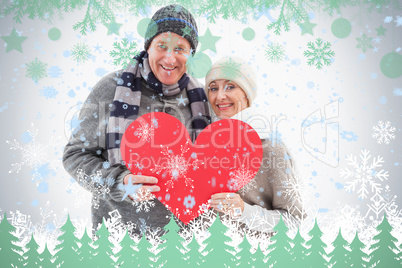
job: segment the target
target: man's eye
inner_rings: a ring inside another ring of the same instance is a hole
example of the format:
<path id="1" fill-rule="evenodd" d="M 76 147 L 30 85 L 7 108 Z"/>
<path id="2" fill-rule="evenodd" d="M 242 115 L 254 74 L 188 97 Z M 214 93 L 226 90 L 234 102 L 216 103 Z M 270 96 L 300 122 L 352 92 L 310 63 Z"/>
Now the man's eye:
<path id="1" fill-rule="evenodd" d="M 159 44 L 158 47 L 162 49 L 168 48 L 167 47 L 167 46 L 162 44 Z"/>

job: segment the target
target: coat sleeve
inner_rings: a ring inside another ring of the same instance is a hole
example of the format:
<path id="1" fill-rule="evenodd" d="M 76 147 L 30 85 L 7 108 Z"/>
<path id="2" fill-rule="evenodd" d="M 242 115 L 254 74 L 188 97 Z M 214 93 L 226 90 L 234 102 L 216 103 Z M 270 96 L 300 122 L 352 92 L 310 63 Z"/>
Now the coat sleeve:
<path id="1" fill-rule="evenodd" d="M 117 73 L 111 73 L 100 80 L 95 86 L 80 110 L 78 118 L 75 122 L 79 123 L 72 132 L 71 137 L 64 149 L 63 157 L 62 161 L 65 169 L 77 182 L 87 190 L 98 197 L 102 194 L 107 198 L 109 197 L 118 202 L 122 201 L 124 194 L 123 177 L 131 172 L 123 165 L 119 164 L 111 166 L 108 161 L 108 157 L 106 145 L 106 132 L 109 115 L 109 104 L 112 103 L 116 86 Z M 125 201 L 131 202 L 128 196 Z M 100 194 L 100 189 L 105 190 L 101 193 Z"/>
<path id="2" fill-rule="evenodd" d="M 271 233 L 275 225 L 277 225 L 281 217 L 285 223 L 289 228 L 298 226 L 303 218 L 306 216 L 303 209 L 300 194 L 295 186 L 300 182 L 296 174 L 293 160 L 286 148 L 282 143 L 273 143 L 268 140 L 263 141 L 264 146 L 264 157 L 268 156 L 270 164 L 259 176 L 260 177 L 257 181 L 257 189 L 266 189 L 260 193 L 258 201 L 262 201 L 269 204 L 270 209 L 260 205 L 255 199 L 246 198 L 244 210 L 239 220 L 244 223 L 250 228 L 257 231 Z"/>

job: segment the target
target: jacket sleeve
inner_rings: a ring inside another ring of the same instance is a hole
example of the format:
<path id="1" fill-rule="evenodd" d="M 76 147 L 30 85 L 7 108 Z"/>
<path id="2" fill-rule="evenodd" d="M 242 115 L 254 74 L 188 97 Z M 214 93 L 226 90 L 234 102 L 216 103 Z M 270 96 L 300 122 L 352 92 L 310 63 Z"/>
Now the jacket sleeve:
<path id="1" fill-rule="evenodd" d="M 109 105 L 113 100 L 116 84 L 116 74 L 109 74 L 100 80 L 95 86 L 81 108 L 78 119 L 79 124 L 75 128 L 72 133 L 71 137 L 64 150 L 63 157 L 63 165 L 67 172 L 82 186 L 87 190 L 91 191 L 93 195 L 99 197 L 100 193 L 100 189 L 104 189 L 103 194 L 105 198 L 109 197 L 118 202 L 122 201 L 124 194 L 123 177 L 131 172 L 123 165 L 119 164 L 111 166 L 108 161 L 108 155 L 106 145 L 106 133 L 109 115 Z M 126 197 L 125 201 L 131 202 L 130 198 Z"/>
<path id="2" fill-rule="evenodd" d="M 298 226 L 305 215 L 301 200 L 300 193 L 295 185 L 300 182 L 296 175 L 294 163 L 289 153 L 284 145 L 280 143 L 275 143 L 265 148 L 270 156 L 269 160 L 271 164 L 269 168 L 263 173 L 264 177 L 258 186 L 266 189 L 270 189 L 269 196 L 261 196 L 263 201 L 271 203 L 272 210 L 263 207 L 258 204 L 251 204 L 244 202 L 244 210 L 239 220 L 244 223 L 250 228 L 257 231 L 270 233 L 278 223 L 281 217 L 285 223 L 289 228 Z M 271 141 L 264 141 L 265 144 Z"/>

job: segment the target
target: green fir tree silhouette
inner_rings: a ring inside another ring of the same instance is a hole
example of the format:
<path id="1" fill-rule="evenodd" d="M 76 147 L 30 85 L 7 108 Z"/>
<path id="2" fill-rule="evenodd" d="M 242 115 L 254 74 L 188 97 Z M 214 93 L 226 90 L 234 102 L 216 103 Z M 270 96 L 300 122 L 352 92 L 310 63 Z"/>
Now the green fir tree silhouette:
<path id="1" fill-rule="evenodd" d="M 138 254 L 137 250 L 135 249 L 136 245 L 135 241 L 131 238 L 129 234 L 127 228 L 125 234 L 123 238 L 119 243 L 122 248 L 121 249 L 116 255 L 117 259 L 118 257 L 117 263 L 119 264 L 119 268 L 129 267 L 133 267 L 134 265 L 135 255 Z"/>
<path id="2" fill-rule="evenodd" d="M 191 266 L 192 267 L 199 267 L 202 263 L 204 260 L 204 256 L 201 254 L 200 249 L 201 248 L 193 233 L 192 238 L 188 245 L 187 244 L 188 251 L 186 254 L 187 258 L 186 260 L 187 264 Z"/>
<path id="3" fill-rule="evenodd" d="M 239 248 L 239 252 L 236 255 L 237 258 L 238 256 L 237 265 L 240 268 L 245 267 L 243 268 L 247 268 L 251 267 L 254 262 L 253 254 L 251 252 L 252 245 L 249 242 L 247 238 L 246 233 L 241 243 L 237 246 Z"/>
<path id="4" fill-rule="evenodd" d="M 92 247 L 93 241 L 88 235 L 87 232 L 86 227 L 85 230 L 80 240 L 81 247 L 77 250 L 79 257 L 80 266 L 85 267 L 90 267 L 93 263 L 93 256 L 94 248 Z"/>
<path id="5" fill-rule="evenodd" d="M 291 257 L 290 253 L 291 245 L 292 240 L 287 236 L 288 228 L 284 222 L 281 215 L 278 223 L 273 229 L 276 233 L 269 239 L 274 243 L 270 245 L 269 259 L 267 263 L 269 266 L 284 267 L 291 267 Z"/>
<path id="6" fill-rule="evenodd" d="M 4 216 L 0 224 L 0 261 L 1 267 L 22 267 L 23 263 L 23 259 L 21 255 L 23 251 L 21 247 L 16 245 L 15 243 L 19 242 L 19 239 L 11 233 L 16 232 L 16 228 L 8 222 L 7 217 L 5 212 Z"/>
<path id="7" fill-rule="evenodd" d="M 105 221 L 103 217 L 102 225 L 96 233 L 96 236 L 98 236 L 97 240 L 93 242 L 95 249 L 94 248 L 93 265 L 91 266 L 100 267 L 114 267 L 115 263 L 112 259 L 114 245 L 109 240 L 109 234 L 110 234 L 105 224 Z"/>
<path id="8" fill-rule="evenodd" d="M 53 256 L 48 249 L 47 244 L 48 243 L 45 243 L 45 247 L 41 254 L 40 253 L 39 259 L 40 257 L 40 262 L 38 267 L 46 268 L 55 267 L 57 266 L 52 262 L 54 262 L 53 257 Z"/>
<path id="9" fill-rule="evenodd" d="M 367 263 L 366 259 L 368 258 L 367 254 L 362 251 L 365 247 L 364 243 L 359 240 L 357 230 L 354 238 L 350 245 L 351 252 L 349 254 L 349 261 L 350 267 L 356 268 L 355 267 L 359 268 L 363 267 L 367 267 Z"/>
<path id="10" fill-rule="evenodd" d="M 64 233 L 58 237 L 59 244 L 55 247 L 56 252 L 54 255 L 54 263 L 64 268 L 76 268 L 80 264 L 79 260 L 78 251 L 77 253 L 79 240 L 74 234 L 76 229 L 70 220 L 69 215 L 67 215 L 67 219 L 64 225 L 59 229 Z"/>
<path id="11" fill-rule="evenodd" d="M 262 250 L 260 246 L 260 243 L 257 244 L 257 249 L 254 253 L 252 257 L 254 259 L 252 265 L 248 267 L 253 267 L 257 268 L 264 267 L 268 267 L 268 264 L 266 263 L 265 262 L 266 257 L 264 253 L 263 254 Z M 246 267 L 245 265 L 244 267 Z"/>
<path id="12" fill-rule="evenodd" d="M 313 227 L 308 234 L 311 238 L 306 242 L 306 246 L 310 247 L 306 250 L 307 254 L 305 258 L 305 263 L 306 267 L 319 267 L 319 268 L 323 267 L 327 267 L 327 262 L 324 257 L 326 254 L 325 249 L 327 246 L 322 240 L 321 238 L 323 234 L 318 225 L 317 220 L 318 219 L 315 219 L 315 223 Z"/>
<path id="13" fill-rule="evenodd" d="M 138 250 L 139 250 L 139 254 L 137 254 L 137 257 L 134 263 L 134 267 L 154 267 L 156 260 L 155 262 L 156 256 L 150 250 L 153 246 L 147 239 L 145 235 L 145 230 L 142 237 L 137 246 Z"/>
<path id="14" fill-rule="evenodd" d="M 305 244 L 306 240 L 301 236 L 299 228 L 298 229 L 298 230 L 292 242 L 293 242 L 294 245 L 290 251 L 291 255 L 291 259 L 294 264 L 292 266 L 296 265 L 300 267 L 304 267 L 306 253 L 307 249 L 306 250 Z"/>
<path id="15" fill-rule="evenodd" d="M 401 266 L 402 264 L 402 242 L 399 246 L 399 253 L 397 257 L 398 257 L 398 261 L 399 259 Z"/>
<path id="16" fill-rule="evenodd" d="M 207 245 L 206 246 L 203 253 L 207 252 L 207 254 L 204 258 L 204 262 L 200 267 L 209 267 L 207 268 L 216 267 L 235 267 L 235 263 L 233 254 L 234 248 L 226 243 L 231 242 L 231 238 L 226 235 L 228 228 L 220 221 L 219 213 L 211 226 L 210 226 L 208 230 L 211 235 L 202 242 Z"/>
<path id="17" fill-rule="evenodd" d="M 341 233 L 341 229 L 339 229 L 339 232 L 332 244 L 334 247 L 333 251 L 328 255 L 331 259 L 329 263 L 331 266 L 331 268 L 336 268 L 349 267 L 349 255 L 350 251 L 346 248 L 349 247 L 349 243 L 344 239 Z"/>
<path id="18" fill-rule="evenodd" d="M 172 213 L 171 218 L 168 224 L 163 228 L 166 232 L 161 238 L 165 242 L 158 246 L 163 248 L 160 253 L 160 257 L 164 268 L 168 268 L 185 267 L 186 263 L 183 252 L 187 251 L 183 245 L 185 239 L 181 237 L 178 233 L 180 228 L 175 221 Z"/>
<path id="19" fill-rule="evenodd" d="M 31 234 L 31 238 L 29 242 L 25 245 L 25 248 L 28 250 L 23 254 L 25 261 L 24 266 L 27 267 L 38 267 L 39 263 L 40 263 L 39 252 L 37 251 L 39 247 L 39 246 L 35 240 L 33 234 Z"/>
<path id="20" fill-rule="evenodd" d="M 374 266 L 378 268 L 387 267 L 385 268 L 396 267 L 400 267 L 400 263 L 397 259 L 397 253 L 398 249 L 396 245 L 397 240 L 391 233 L 393 227 L 389 223 L 387 219 L 385 213 L 383 219 L 383 220 L 375 229 L 380 232 L 372 238 L 376 242 L 370 246 L 370 250 L 373 250 L 370 255 L 370 262 L 369 260 L 370 268 Z"/>

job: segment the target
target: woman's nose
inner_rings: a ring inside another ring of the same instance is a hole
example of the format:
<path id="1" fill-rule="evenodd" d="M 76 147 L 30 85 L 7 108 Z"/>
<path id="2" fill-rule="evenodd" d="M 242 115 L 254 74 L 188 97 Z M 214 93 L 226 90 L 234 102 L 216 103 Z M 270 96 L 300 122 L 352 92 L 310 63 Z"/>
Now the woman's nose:
<path id="1" fill-rule="evenodd" d="M 220 88 L 218 91 L 218 96 L 217 96 L 219 100 L 224 99 L 226 98 L 226 94 L 225 90 Z"/>

